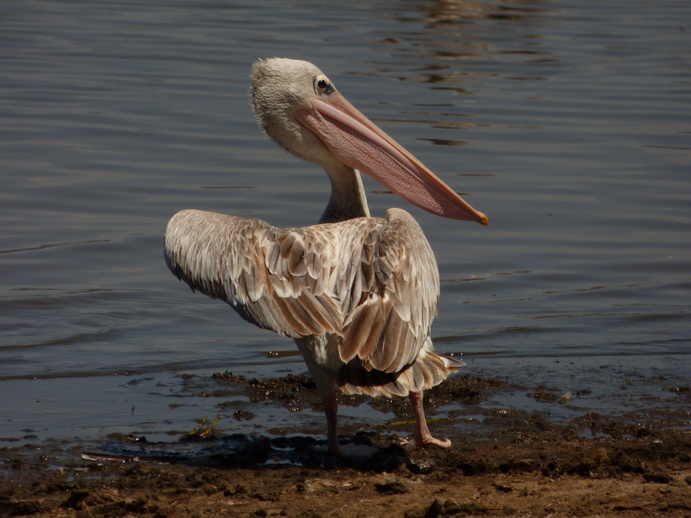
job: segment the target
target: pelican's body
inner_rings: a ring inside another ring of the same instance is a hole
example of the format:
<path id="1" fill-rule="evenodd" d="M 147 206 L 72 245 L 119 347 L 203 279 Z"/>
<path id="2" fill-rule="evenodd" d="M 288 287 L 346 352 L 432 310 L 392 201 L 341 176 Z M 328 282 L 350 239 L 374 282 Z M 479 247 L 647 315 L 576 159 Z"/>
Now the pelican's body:
<path id="1" fill-rule="evenodd" d="M 320 391 L 326 413 L 329 449 L 338 454 L 340 448 L 336 432 L 337 392 L 410 397 L 417 421 L 416 443 L 448 447 L 451 443 L 434 438 L 427 428 L 422 407 L 422 391 L 439 383 L 462 364 L 432 352 L 430 329 L 439 298 L 439 274 L 432 250 L 412 215 L 401 209 L 389 209 L 383 218 L 370 217 L 358 169 L 374 177 L 408 200 L 431 212 L 448 217 L 473 220 L 486 224 L 486 217 L 469 206 L 419 162 L 347 102 L 315 66 L 305 62 L 275 58 L 256 62 L 252 71 L 252 101 L 260 125 L 280 145 L 300 157 L 323 166 L 331 180 L 332 193 L 320 223 L 309 227 L 279 229 L 259 220 L 192 210 L 181 211 L 170 220 L 166 233 L 165 252 L 169 268 L 194 289 L 230 304 L 243 318 L 263 328 L 294 339 Z"/>

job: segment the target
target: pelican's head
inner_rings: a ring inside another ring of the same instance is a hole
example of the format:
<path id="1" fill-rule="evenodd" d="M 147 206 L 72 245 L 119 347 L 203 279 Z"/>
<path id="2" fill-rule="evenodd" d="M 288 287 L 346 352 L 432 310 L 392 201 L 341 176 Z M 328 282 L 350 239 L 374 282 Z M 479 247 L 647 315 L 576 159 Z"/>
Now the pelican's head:
<path id="1" fill-rule="evenodd" d="M 336 89 L 314 64 L 304 61 L 280 58 L 255 61 L 251 71 L 251 103 L 260 126 L 266 134 L 286 150 L 305 160 L 327 167 L 335 159 L 317 136 L 298 121 L 296 114 L 302 110 L 311 109 L 313 101 Z"/>
<path id="2" fill-rule="evenodd" d="M 285 149 L 301 158 L 320 165 L 330 172 L 346 166 L 363 172 L 386 186 L 403 198 L 431 213 L 450 218 L 476 221 L 486 225 L 487 217 L 474 209 L 426 167 L 348 102 L 336 89 L 331 81 L 313 64 L 303 61 L 279 58 L 255 61 L 251 73 L 251 101 L 259 124 L 270 137 Z"/>

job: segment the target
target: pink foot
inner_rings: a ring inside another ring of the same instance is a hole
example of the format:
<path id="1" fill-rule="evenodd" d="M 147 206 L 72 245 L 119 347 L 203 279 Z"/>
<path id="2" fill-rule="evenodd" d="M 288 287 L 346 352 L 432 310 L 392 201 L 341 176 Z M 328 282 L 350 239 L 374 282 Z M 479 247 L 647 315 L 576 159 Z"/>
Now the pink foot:
<path id="1" fill-rule="evenodd" d="M 410 392 L 409 396 L 416 420 L 415 441 L 417 446 L 420 447 L 428 445 L 433 445 L 445 449 L 451 447 L 452 442 L 448 439 L 442 440 L 433 437 L 428 428 L 423 407 L 423 403 L 422 392 Z"/>
<path id="2" fill-rule="evenodd" d="M 434 437 L 431 434 L 426 437 L 416 437 L 416 446 L 420 447 L 428 445 L 433 445 L 445 449 L 450 448 L 452 444 L 449 439 L 441 440 Z"/>

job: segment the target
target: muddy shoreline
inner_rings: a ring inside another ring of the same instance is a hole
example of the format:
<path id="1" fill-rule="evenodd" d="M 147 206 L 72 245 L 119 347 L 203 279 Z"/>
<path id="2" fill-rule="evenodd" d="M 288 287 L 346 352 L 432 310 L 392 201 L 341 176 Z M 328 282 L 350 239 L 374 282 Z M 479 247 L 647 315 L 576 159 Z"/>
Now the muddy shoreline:
<path id="1" fill-rule="evenodd" d="M 385 407 L 397 419 L 366 430 L 348 422 L 341 430 L 345 456 L 337 459 L 326 452 L 319 424 L 305 428 L 304 423 L 272 433 L 225 434 L 215 427 L 212 419 L 165 442 L 154 442 L 140 436 L 109 436 L 95 446 L 74 441 L 23 442 L 0 450 L 0 516 L 169 517 L 206 516 L 397 516 L 408 517 L 465 516 L 691 516 L 691 434 L 689 430 L 689 387 L 668 387 L 677 404 L 658 408 L 651 401 L 651 412 L 636 411 L 614 416 L 588 412 L 563 423 L 548 418 L 549 412 L 486 409 L 481 423 L 460 412 L 434 419 L 434 409 L 453 400 L 472 408 L 475 415 L 485 400 L 498 391 L 519 391 L 546 405 L 568 405 L 576 395 L 563 396 L 546 388 L 517 386 L 501 380 L 466 375 L 452 378 L 428 394 L 426 402 L 434 432 L 453 441 L 452 449 L 444 451 L 435 448 L 413 449 L 407 441 L 411 418 L 406 400 L 343 398 L 343 405 L 371 404 Z M 308 377 L 291 375 L 262 381 L 219 372 L 207 378 L 190 377 L 186 381 L 191 390 L 207 389 L 232 401 L 234 395 L 242 395 L 247 404 L 234 404 L 232 415 L 236 421 L 253 421 L 252 407 L 260 402 L 295 410 L 319 407 L 317 391 Z"/>

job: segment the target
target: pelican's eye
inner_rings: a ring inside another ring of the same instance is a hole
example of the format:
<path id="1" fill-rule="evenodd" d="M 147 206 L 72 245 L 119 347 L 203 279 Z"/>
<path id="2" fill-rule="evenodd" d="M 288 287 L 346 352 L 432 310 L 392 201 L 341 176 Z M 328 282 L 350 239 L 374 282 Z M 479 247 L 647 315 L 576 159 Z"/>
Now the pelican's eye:
<path id="1" fill-rule="evenodd" d="M 324 76 L 321 75 L 314 78 L 314 86 L 316 94 L 329 94 L 333 92 L 334 88 L 330 81 Z"/>

